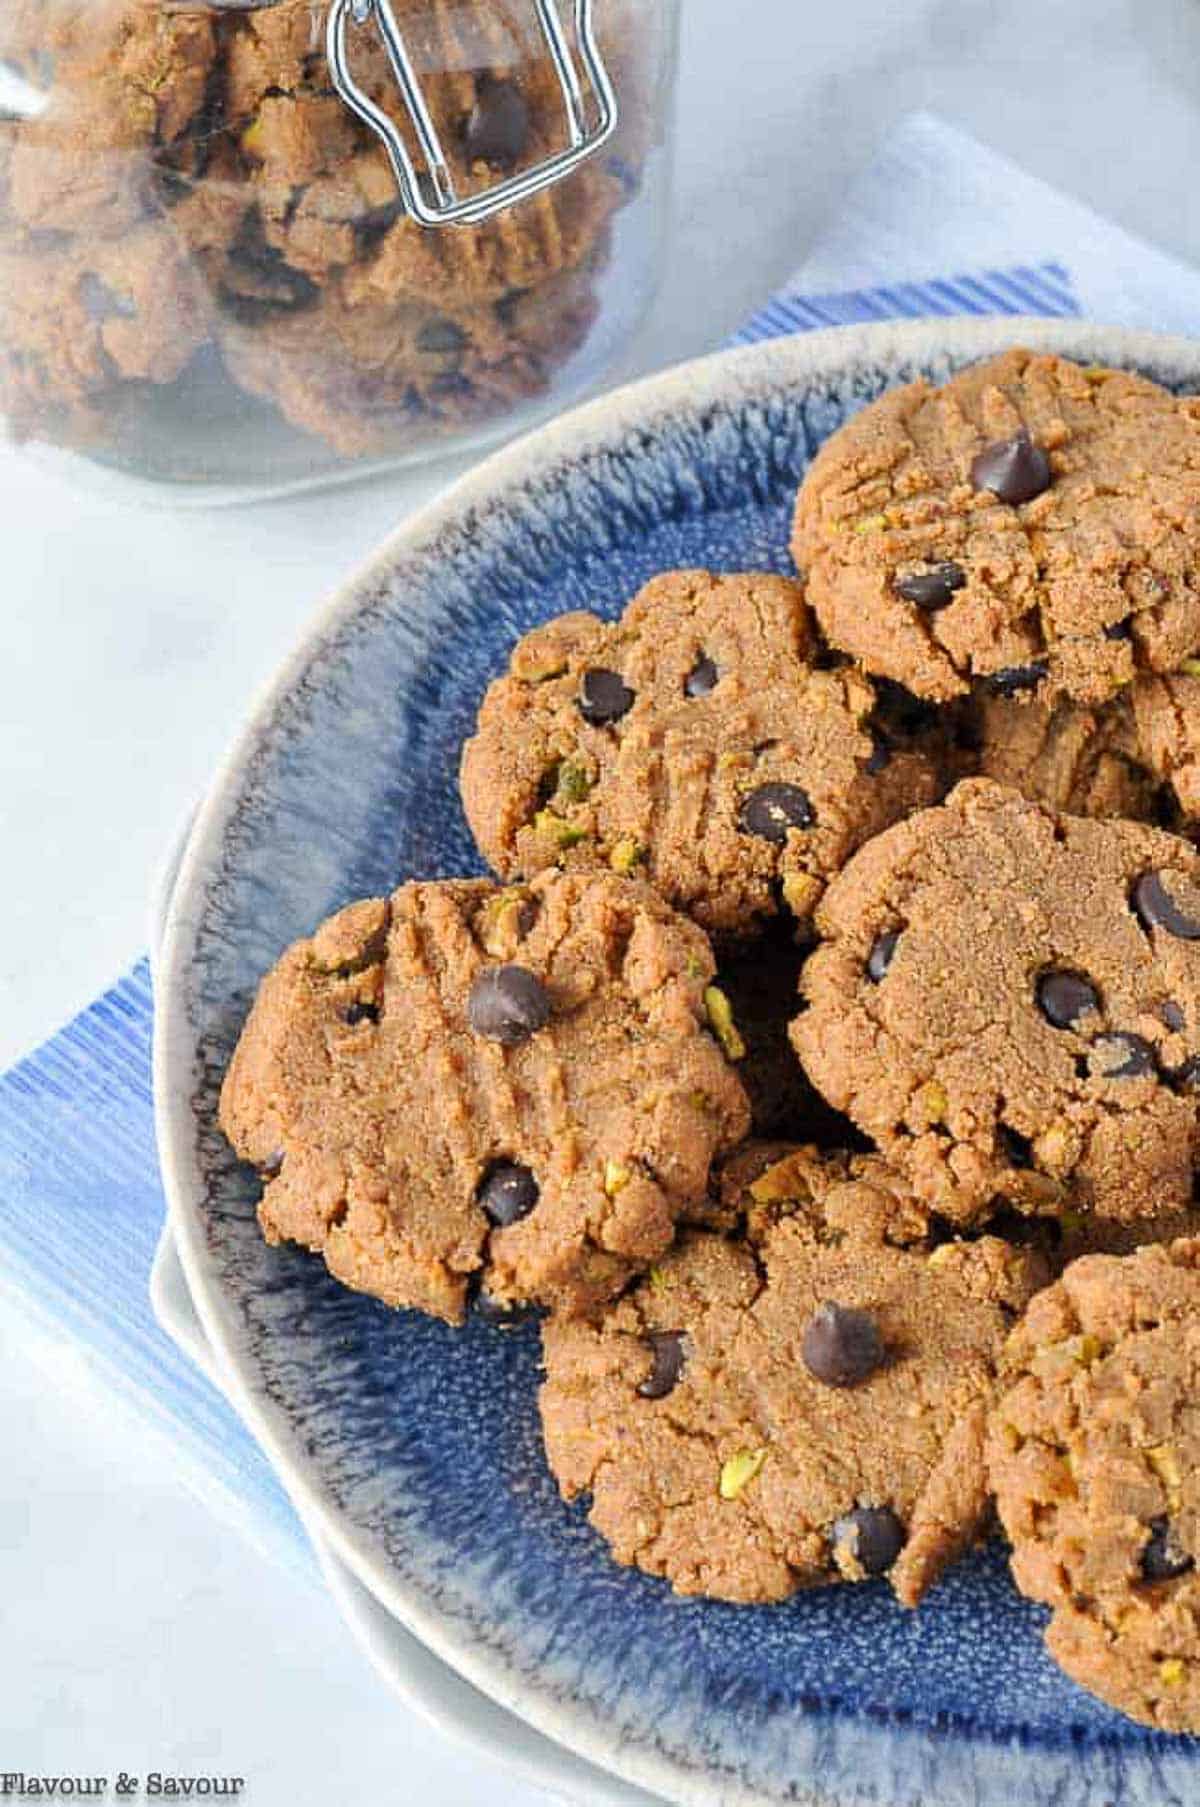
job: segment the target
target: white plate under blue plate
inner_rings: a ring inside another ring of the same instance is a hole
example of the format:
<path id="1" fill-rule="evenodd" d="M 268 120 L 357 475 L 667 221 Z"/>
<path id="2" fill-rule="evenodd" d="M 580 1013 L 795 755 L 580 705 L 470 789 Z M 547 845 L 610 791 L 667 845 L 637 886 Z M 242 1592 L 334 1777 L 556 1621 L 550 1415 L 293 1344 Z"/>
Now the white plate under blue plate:
<path id="1" fill-rule="evenodd" d="M 461 1332 L 346 1292 L 304 1253 L 267 1249 L 254 1225 L 255 1183 L 232 1159 L 214 1124 L 218 1083 L 259 977 L 287 943 L 348 899 L 388 890 L 400 879 L 479 869 L 455 793 L 458 752 L 480 693 L 517 635 L 553 612 L 582 606 L 613 615 L 652 572 L 678 564 L 787 569 L 787 524 L 795 487 L 817 444 L 854 410 L 892 384 L 1022 342 L 1136 367 L 1179 388 L 1200 389 L 1200 345 L 1082 325 L 1007 321 L 909 323 L 844 329 L 719 355 L 605 398 L 495 456 L 402 530 L 321 613 L 254 713 L 198 815 L 169 911 L 162 951 L 156 1070 L 160 1140 L 174 1232 L 196 1308 L 226 1385 L 312 1528 L 366 1595 L 476 1688 L 591 1763 L 674 1802 L 782 1800 L 827 1807 L 1193 1807 L 1200 1798 L 1200 1741 L 1167 1739 L 1133 1725 L 1070 1685 L 1042 1653 L 1040 1612 L 1015 1595 L 999 1548 L 981 1552 L 952 1571 L 918 1614 L 899 1609 L 883 1584 L 815 1591 L 769 1609 L 675 1599 L 661 1582 L 612 1565 L 581 1511 L 564 1507 L 545 1468 L 536 1423 L 537 1329 L 498 1334 L 476 1320 Z"/>

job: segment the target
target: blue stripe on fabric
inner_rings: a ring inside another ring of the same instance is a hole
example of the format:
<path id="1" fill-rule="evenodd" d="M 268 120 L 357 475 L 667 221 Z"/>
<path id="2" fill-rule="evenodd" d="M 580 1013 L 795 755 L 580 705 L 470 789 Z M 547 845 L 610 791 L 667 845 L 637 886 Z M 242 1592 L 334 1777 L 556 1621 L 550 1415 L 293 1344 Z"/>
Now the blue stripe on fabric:
<path id="1" fill-rule="evenodd" d="M 227 1403 L 160 1329 L 150 1307 L 147 1283 L 165 1210 L 155 1144 L 151 1067 L 153 1001 L 148 963 L 144 960 L 43 1047 L 0 1077 L 0 1285 L 36 1320 L 83 1347 L 113 1388 L 185 1446 L 185 1477 L 212 1506 L 244 1518 L 249 1506 L 260 1538 L 297 1566 L 309 1566 L 303 1532 L 270 1467 Z"/>
<path id="2" fill-rule="evenodd" d="M 854 291 L 778 295 L 746 323 L 733 338 L 733 344 L 747 344 L 822 327 L 901 318 L 1034 314 L 1058 317 L 1078 317 L 1082 310 L 1072 288 L 1069 270 L 1057 259 L 1038 264 L 964 273 Z"/>

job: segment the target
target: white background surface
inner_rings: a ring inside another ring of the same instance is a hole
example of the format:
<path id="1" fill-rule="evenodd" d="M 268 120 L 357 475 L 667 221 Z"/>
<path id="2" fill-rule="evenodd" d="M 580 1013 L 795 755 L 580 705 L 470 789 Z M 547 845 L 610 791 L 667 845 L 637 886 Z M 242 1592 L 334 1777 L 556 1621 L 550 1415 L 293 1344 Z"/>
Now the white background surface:
<path id="1" fill-rule="evenodd" d="M 155 1768 L 242 1774 L 256 1807 L 418 1799 L 428 1806 L 530 1807 L 546 1798 L 476 1764 L 395 1706 L 355 1653 L 327 1601 L 267 1567 L 212 1522 L 182 1488 L 169 1457 L 108 1407 L 84 1368 L 0 1310 L 0 1770 L 106 1772 Z M 142 949 L 148 880 L 166 840 L 232 734 L 248 698 L 289 646 L 318 598 L 439 480 L 396 480 L 324 497 L 235 512 L 169 514 L 121 508 L 63 487 L 0 451 L 0 527 L 7 568 L 0 618 L 0 1064 L 42 1039 Z M 1166 248 L 1200 263 L 1200 0 L 743 0 L 685 0 L 677 202 L 668 281 L 636 355 L 647 370 L 717 344 L 793 267 L 891 120 L 919 105 L 932 108 Z"/>

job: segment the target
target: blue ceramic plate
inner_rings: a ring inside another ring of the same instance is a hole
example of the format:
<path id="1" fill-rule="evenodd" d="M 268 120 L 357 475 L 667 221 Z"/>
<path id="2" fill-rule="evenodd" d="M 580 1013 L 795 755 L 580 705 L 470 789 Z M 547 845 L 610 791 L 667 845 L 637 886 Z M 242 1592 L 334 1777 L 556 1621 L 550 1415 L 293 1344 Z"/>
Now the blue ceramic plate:
<path id="1" fill-rule="evenodd" d="M 218 1083 L 259 977 L 286 944 L 349 899 L 390 889 L 399 879 L 479 870 L 455 791 L 458 752 L 480 694 L 517 636 L 553 612 L 587 606 L 613 615 L 650 574 L 674 565 L 784 569 L 793 492 L 818 443 L 887 386 L 1024 341 L 1139 368 L 1178 387 L 1200 387 L 1200 346 L 1068 323 L 939 321 L 836 330 L 721 355 L 610 396 L 492 458 L 403 530 L 332 602 L 264 697 L 216 780 L 188 846 L 163 945 L 157 1078 L 162 1150 L 177 1243 L 203 1326 L 239 1404 L 312 1528 L 370 1597 L 477 1688 L 592 1763 L 672 1801 L 795 1801 L 814 1807 L 1180 1807 L 1200 1801 L 1200 1744 L 1151 1735 L 1074 1689 L 1042 1654 L 1040 1612 L 1015 1595 L 999 1548 L 962 1563 L 916 1615 L 898 1608 L 883 1584 L 814 1592 L 766 1610 L 674 1599 L 664 1584 L 613 1565 L 580 1511 L 563 1506 L 543 1462 L 536 1419 L 537 1329 L 501 1335 L 475 1322 L 462 1332 L 343 1291 L 311 1257 L 265 1247 L 254 1224 L 255 1189 L 215 1129 Z"/>

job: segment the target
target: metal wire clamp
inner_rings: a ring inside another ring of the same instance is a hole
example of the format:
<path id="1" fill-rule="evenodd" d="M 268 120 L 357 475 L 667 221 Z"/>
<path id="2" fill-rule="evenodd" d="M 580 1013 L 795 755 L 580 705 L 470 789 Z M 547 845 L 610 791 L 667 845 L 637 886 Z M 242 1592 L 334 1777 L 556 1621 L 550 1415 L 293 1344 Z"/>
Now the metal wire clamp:
<path id="1" fill-rule="evenodd" d="M 470 195 L 459 196 L 391 0 L 332 0 L 327 23 L 327 59 L 334 86 L 348 107 L 378 135 L 387 150 L 404 206 L 412 218 L 427 226 L 474 225 L 555 185 L 609 141 L 618 123 L 618 100 L 595 39 L 592 0 L 573 0 L 578 62 L 564 30 L 555 0 L 532 0 L 563 95 L 569 144 L 563 150 L 518 173 Z M 381 39 L 424 163 L 420 168 L 396 122 L 357 85 L 350 69 L 348 26 L 374 25 Z"/>

